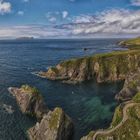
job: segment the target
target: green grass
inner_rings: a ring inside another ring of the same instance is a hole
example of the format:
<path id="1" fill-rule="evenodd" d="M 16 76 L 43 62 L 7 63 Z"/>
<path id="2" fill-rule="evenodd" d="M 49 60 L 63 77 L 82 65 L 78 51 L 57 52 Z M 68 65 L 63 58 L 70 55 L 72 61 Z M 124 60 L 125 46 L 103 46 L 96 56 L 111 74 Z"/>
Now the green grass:
<path id="1" fill-rule="evenodd" d="M 140 132 L 140 106 L 138 105 L 136 105 L 134 106 L 129 109 L 128 110 L 129 119 L 119 128 L 113 132 L 107 135 L 99 135 L 97 138 L 97 140 L 107 140 L 108 137 L 113 138 L 113 140 L 140 140 L 140 134 L 139 136 Z"/>
<path id="2" fill-rule="evenodd" d="M 22 85 L 20 89 L 24 92 L 31 94 L 40 94 L 39 90 L 35 87 L 32 87 L 28 85 Z"/>
<path id="3" fill-rule="evenodd" d="M 57 129 L 58 125 L 58 121 L 59 122 L 61 118 L 60 118 L 63 112 L 61 108 L 55 108 L 55 109 L 52 113 L 49 121 L 49 125 L 50 129 L 53 129 L 51 130 L 56 129 Z"/>
<path id="4" fill-rule="evenodd" d="M 139 92 L 133 97 L 133 101 L 138 102 L 140 102 L 140 92 Z"/>
<path id="5" fill-rule="evenodd" d="M 140 37 L 137 38 L 131 39 L 130 39 L 120 42 L 121 46 L 122 45 L 128 46 L 129 49 L 140 49 Z"/>
<path id="6" fill-rule="evenodd" d="M 121 122 L 123 117 L 123 113 L 121 105 L 118 105 L 120 106 L 116 107 L 115 111 L 111 125 L 111 129 L 113 127 L 115 127 Z"/>

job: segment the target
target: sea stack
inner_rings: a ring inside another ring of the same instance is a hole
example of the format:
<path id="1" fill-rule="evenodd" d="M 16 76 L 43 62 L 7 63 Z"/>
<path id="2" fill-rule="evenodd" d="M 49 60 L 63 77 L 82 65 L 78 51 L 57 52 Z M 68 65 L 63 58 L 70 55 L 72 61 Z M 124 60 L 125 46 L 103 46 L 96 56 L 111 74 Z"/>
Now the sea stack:
<path id="1" fill-rule="evenodd" d="M 45 104 L 43 98 L 40 93 L 35 87 L 31 87 L 28 85 L 24 85 L 19 88 L 13 87 L 11 87 L 8 89 L 11 94 L 15 97 L 18 104 L 22 112 L 23 113 L 31 116 L 35 116 L 38 120 L 38 121 L 35 126 L 34 126 L 27 131 L 28 135 L 30 140 L 71 140 L 72 136 L 73 136 L 74 126 L 72 121 L 70 117 L 67 115 L 65 113 L 61 108 L 56 107 L 54 110 L 55 111 L 50 111 Z"/>
<path id="2" fill-rule="evenodd" d="M 28 130 L 29 139 L 32 140 L 71 140 L 73 133 L 73 125 L 72 121 L 64 112 L 61 108 L 55 108 L 54 111 L 50 111 L 48 114 L 43 116 L 43 118 L 40 123 L 36 123 L 36 125 Z"/>
<path id="3" fill-rule="evenodd" d="M 43 115 L 47 113 L 48 113 L 49 110 L 45 104 L 44 100 L 43 99 L 43 98 L 39 92 L 35 87 L 31 87 L 27 85 L 23 85 L 23 86 L 20 87 L 22 88 L 11 87 L 8 89 L 11 94 L 16 98 L 17 103 L 19 106 L 22 112 L 23 113 L 28 115 L 35 116 L 38 120 L 42 119 Z"/>

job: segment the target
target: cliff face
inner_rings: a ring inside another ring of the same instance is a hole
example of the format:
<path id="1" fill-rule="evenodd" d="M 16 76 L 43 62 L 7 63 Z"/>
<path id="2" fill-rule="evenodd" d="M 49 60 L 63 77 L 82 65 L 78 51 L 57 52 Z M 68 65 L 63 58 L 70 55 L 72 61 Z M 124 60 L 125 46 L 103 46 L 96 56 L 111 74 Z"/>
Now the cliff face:
<path id="1" fill-rule="evenodd" d="M 22 112 L 22 113 L 27 114 L 33 116 L 35 116 L 38 120 L 42 119 L 43 115 L 47 113 L 48 113 L 49 110 L 48 109 L 45 104 L 41 95 L 37 90 L 36 88 L 33 88 L 27 85 L 25 85 L 20 88 L 11 87 L 9 88 L 9 92 L 14 96 L 15 96 L 17 102 Z"/>
<path id="2" fill-rule="evenodd" d="M 71 140 L 71 138 L 73 130 L 73 124 L 70 118 L 63 112 L 61 108 L 55 108 L 55 109 L 52 113 L 51 111 L 46 115 L 44 115 L 44 116 L 40 123 L 38 123 L 33 127 L 28 130 L 28 132 L 30 140 Z"/>
<path id="3" fill-rule="evenodd" d="M 137 71 L 133 73 L 129 73 L 126 78 L 125 81 L 123 88 L 120 92 L 120 94 L 119 92 L 116 96 L 116 99 L 121 100 L 121 101 L 133 99 L 131 98 L 138 92 L 140 92 L 140 69 L 137 70 Z"/>
<path id="4" fill-rule="evenodd" d="M 29 129 L 28 131 L 29 139 L 32 140 L 71 140 L 73 133 L 74 129 L 73 131 L 74 126 L 71 119 L 69 118 L 61 108 L 55 108 L 54 111 L 49 111 L 49 110 L 46 106 L 41 95 L 37 89 L 29 86 L 28 85 L 24 85 L 20 88 L 11 87 L 7 90 L 14 96 L 15 96 L 17 102 L 22 112 L 22 113 L 34 116 L 38 119 L 38 121 L 35 126 Z"/>
<path id="5" fill-rule="evenodd" d="M 100 83 L 100 82 L 113 81 L 120 80 L 124 80 L 126 76 L 129 72 L 134 72 L 140 65 L 140 50 L 134 50 L 128 51 L 130 50 L 126 51 L 121 51 L 104 54 L 94 55 L 96 56 L 90 57 L 86 57 L 78 59 L 74 59 L 67 61 L 63 62 L 59 64 L 55 67 L 49 68 L 50 69 L 46 72 L 41 72 L 40 71 L 39 76 L 50 79 L 51 80 L 62 80 L 63 82 L 72 83 L 82 82 L 83 81 L 95 79 Z"/>

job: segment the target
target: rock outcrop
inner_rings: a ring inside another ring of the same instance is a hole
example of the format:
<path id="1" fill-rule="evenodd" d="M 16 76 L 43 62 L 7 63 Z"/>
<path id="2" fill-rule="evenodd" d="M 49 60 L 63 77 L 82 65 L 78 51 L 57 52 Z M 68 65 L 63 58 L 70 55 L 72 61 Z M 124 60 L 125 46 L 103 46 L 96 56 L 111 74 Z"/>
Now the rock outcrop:
<path id="1" fill-rule="evenodd" d="M 76 83 L 80 82 L 94 79 L 97 80 L 98 83 L 103 82 L 111 81 L 124 80 L 127 74 L 131 72 L 134 72 L 140 65 L 140 50 L 129 50 L 127 51 L 118 51 L 110 53 L 104 54 L 99 54 L 94 56 L 81 58 L 79 59 L 74 59 L 62 62 L 55 67 L 49 68 L 47 72 L 41 72 L 40 71 L 39 76 L 50 79 L 51 80 L 60 80 L 67 83 Z"/>
<path id="2" fill-rule="evenodd" d="M 29 86 L 28 85 L 24 85 L 20 88 L 11 87 L 7 90 L 14 96 L 15 96 L 17 102 L 22 112 L 22 113 L 34 116 L 38 119 L 38 121 L 35 126 L 29 129 L 28 131 L 29 139 L 32 140 L 71 140 L 72 136 L 73 136 L 74 126 L 69 116 L 65 114 L 65 112 L 60 108 L 55 108 L 54 111 L 49 111 L 49 109 L 47 108 L 41 95 L 37 89 Z"/>
<path id="3" fill-rule="evenodd" d="M 44 115 L 44 116 L 40 123 L 38 123 L 33 127 L 28 130 L 28 133 L 30 140 L 71 140 L 73 132 L 73 124 L 71 120 L 64 112 L 61 108 L 55 108 L 54 111 L 50 111 L 47 115 Z"/>
<path id="4" fill-rule="evenodd" d="M 140 91 L 140 70 L 139 68 L 136 72 L 130 73 L 128 75 L 125 80 L 125 82 L 123 88 L 120 92 L 120 93 L 116 95 L 116 99 L 123 101 L 132 99 L 133 96 Z"/>
<path id="5" fill-rule="evenodd" d="M 8 89 L 11 94 L 15 97 L 18 104 L 22 112 L 22 113 L 27 114 L 33 116 L 35 116 L 38 120 L 42 119 L 43 115 L 49 112 L 48 108 L 46 106 L 44 101 L 43 98 L 39 92 L 36 88 L 33 88 L 27 85 L 24 85 L 20 88 L 11 87 Z"/>

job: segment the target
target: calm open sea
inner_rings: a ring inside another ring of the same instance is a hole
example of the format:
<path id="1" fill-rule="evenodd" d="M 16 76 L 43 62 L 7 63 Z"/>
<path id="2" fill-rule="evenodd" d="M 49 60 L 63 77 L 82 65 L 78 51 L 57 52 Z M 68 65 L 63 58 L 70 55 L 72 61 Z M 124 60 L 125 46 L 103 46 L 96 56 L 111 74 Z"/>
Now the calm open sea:
<path id="1" fill-rule="evenodd" d="M 19 86 L 23 84 L 28 84 L 36 87 L 40 90 L 43 95 L 46 102 L 49 108 L 52 109 L 57 106 L 62 107 L 67 114 L 73 119 L 75 126 L 75 140 L 79 140 L 81 136 L 87 134 L 90 130 L 108 127 L 113 115 L 114 109 L 117 104 L 114 99 L 115 94 L 121 89 L 123 83 L 114 83 L 102 84 L 98 85 L 93 81 L 87 82 L 77 85 L 71 85 L 63 84 L 57 81 L 50 81 L 46 79 L 42 79 L 32 74 L 32 72 L 43 70 L 45 71 L 49 66 L 53 66 L 60 62 L 60 61 L 72 58 L 77 58 L 83 56 L 91 55 L 106 52 L 110 52 L 114 50 L 118 50 L 122 49 L 116 43 L 123 39 L 97 39 L 93 40 L 89 39 L 90 40 L 46 40 L 10 41 L 0 41 L 0 140 L 23 140 L 27 139 L 26 130 L 35 124 L 35 120 L 24 115 L 20 111 L 18 107 L 14 98 L 8 93 L 7 88 L 10 86 Z M 11 105 L 14 111 L 13 113 L 8 110 L 9 105 L 10 107 Z M 89 50 L 85 51 L 82 49 L 86 47 Z"/>

